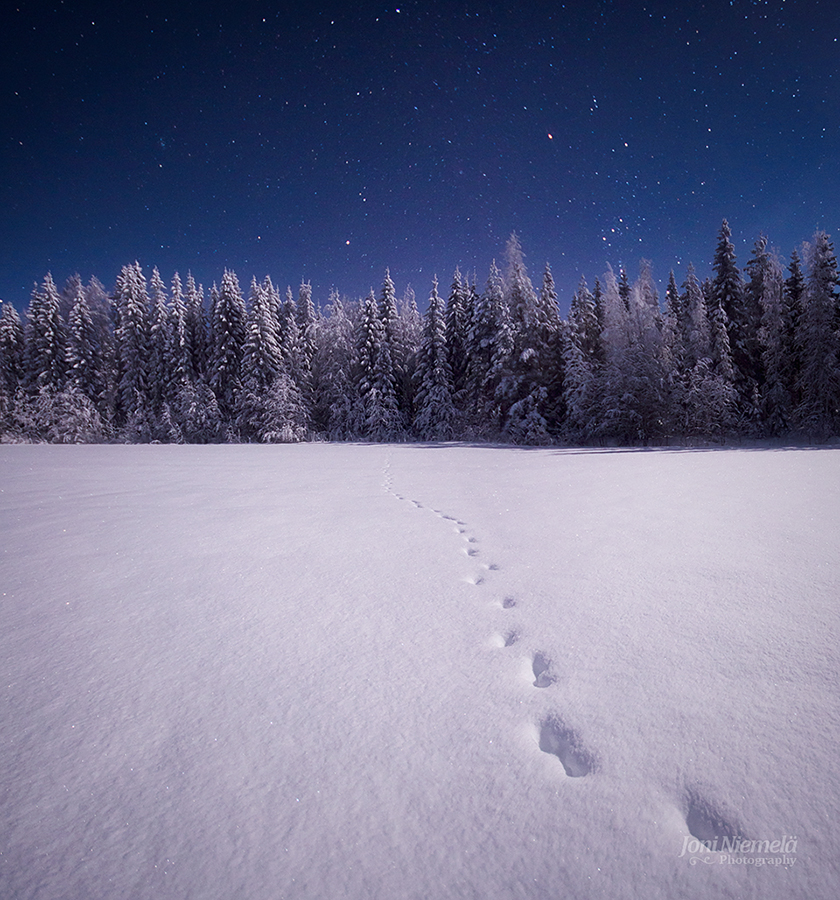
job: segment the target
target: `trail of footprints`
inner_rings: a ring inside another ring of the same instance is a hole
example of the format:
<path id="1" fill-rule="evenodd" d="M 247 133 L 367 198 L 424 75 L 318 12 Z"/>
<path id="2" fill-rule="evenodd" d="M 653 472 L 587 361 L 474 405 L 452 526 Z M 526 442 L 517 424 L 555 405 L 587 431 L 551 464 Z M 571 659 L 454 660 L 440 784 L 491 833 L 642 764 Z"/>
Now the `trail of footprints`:
<path id="1" fill-rule="evenodd" d="M 541 751 L 557 758 L 567 777 L 580 778 L 598 772 L 598 755 L 582 741 L 578 732 L 556 711 L 549 711 L 538 722 L 538 746 Z M 726 836 L 733 838 L 744 836 L 734 817 L 722 811 L 705 796 L 706 791 L 696 788 L 687 789 L 681 804 L 688 832 L 698 841 L 707 841 Z M 467 523 L 438 509 L 434 509 L 395 491 L 391 484 L 390 459 L 386 462 L 383 483 L 384 489 L 398 500 L 409 503 L 418 510 L 427 510 L 441 519 L 452 523 L 454 530 L 464 542 L 462 551 L 470 561 L 480 556 L 477 538 L 468 532 Z M 531 658 L 532 686 L 538 690 L 556 687 L 561 681 L 551 658 L 546 652 L 536 651 Z M 464 578 L 467 583 L 477 586 L 485 585 L 486 573 L 499 571 L 500 567 L 494 563 L 479 563 L 479 569 Z M 497 637 L 496 646 L 503 649 L 515 646 L 521 637 L 516 627 L 510 627 Z M 520 606 L 517 597 L 506 595 L 500 604 L 504 610 L 512 610 Z"/>

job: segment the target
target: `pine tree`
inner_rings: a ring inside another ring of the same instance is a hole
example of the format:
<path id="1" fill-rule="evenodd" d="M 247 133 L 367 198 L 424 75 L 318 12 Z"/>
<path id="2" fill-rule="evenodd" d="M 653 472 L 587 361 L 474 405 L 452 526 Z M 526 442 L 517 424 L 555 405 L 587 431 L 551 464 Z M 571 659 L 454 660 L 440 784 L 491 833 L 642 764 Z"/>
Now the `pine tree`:
<path id="1" fill-rule="evenodd" d="M 446 312 L 443 301 L 438 294 L 438 283 L 435 277 L 425 318 L 424 336 L 416 373 L 418 384 L 414 425 L 417 435 L 424 440 L 442 441 L 451 440 L 455 435 L 456 410 L 453 401 L 452 373 L 449 366 L 446 337 Z"/>

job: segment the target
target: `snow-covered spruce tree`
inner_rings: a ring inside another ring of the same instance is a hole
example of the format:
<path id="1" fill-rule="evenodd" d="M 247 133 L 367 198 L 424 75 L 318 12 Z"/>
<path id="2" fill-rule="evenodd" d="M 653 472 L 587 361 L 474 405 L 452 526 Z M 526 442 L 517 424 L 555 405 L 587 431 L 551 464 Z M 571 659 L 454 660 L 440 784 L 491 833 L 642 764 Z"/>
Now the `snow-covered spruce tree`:
<path id="1" fill-rule="evenodd" d="M 237 398 L 242 382 L 242 365 L 246 334 L 246 308 L 237 277 L 233 271 L 226 268 L 213 310 L 212 332 L 213 350 L 209 381 L 226 424 L 232 428 L 237 406 Z M 232 438 L 236 432 L 231 431 Z"/>
<path id="2" fill-rule="evenodd" d="M 86 295 L 79 280 L 76 285 L 76 293 L 68 315 L 67 350 L 68 385 L 91 401 L 101 415 L 105 413 L 106 405 L 106 389 L 107 375 L 96 329 Z"/>
<path id="3" fill-rule="evenodd" d="M 503 276 L 493 260 L 484 293 L 476 296 L 469 328 L 467 344 L 468 352 L 467 387 L 468 403 L 467 427 L 469 436 L 482 438 L 500 435 L 502 425 L 501 404 L 495 395 L 514 349 L 513 336 L 508 309 L 504 296 Z"/>
<path id="4" fill-rule="evenodd" d="M 456 409 L 453 403 L 453 393 L 452 374 L 449 366 L 446 337 L 446 312 L 444 304 L 438 293 L 438 283 L 435 277 L 429 300 L 429 305 L 424 318 L 424 335 L 415 376 L 418 384 L 416 395 L 416 413 L 414 421 L 414 430 L 418 437 L 424 440 L 443 441 L 452 440 L 455 436 Z"/>
<path id="5" fill-rule="evenodd" d="M 508 410 L 504 432 L 516 443 L 532 444 L 548 443 L 559 432 L 564 415 L 562 399 L 563 381 L 562 345 L 560 338 L 560 318 L 555 287 L 550 267 L 546 265 L 540 291 L 528 290 L 530 282 L 522 265 L 521 288 L 516 293 L 527 301 L 519 307 L 522 314 L 521 327 L 514 326 L 514 351 L 511 370 L 519 382 L 515 400 Z"/>
<path id="6" fill-rule="evenodd" d="M 645 443 L 664 434 L 667 405 L 665 393 L 666 381 L 662 363 L 661 316 L 649 264 L 642 260 L 639 278 L 631 289 L 628 308 L 621 296 L 614 273 L 610 269 L 605 275 L 603 340 L 605 349 L 605 360 L 600 381 L 600 397 L 599 432 L 603 438 L 621 443 Z"/>
<path id="7" fill-rule="evenodd" d="M 402 438 L 403 430 L 394 387 L 394 378 L 389 345 L 386 339 L 384 326 L 375 295 L 372 290 L 362 304 L 356 331 L 356 346 L 358 367 L 355 379 L 362 407 L 364 436 L 371 441 L 389 441 Z"/>
<path id="8" fill-rule="evenodd" d="M 154 429 L 149 384 L 149 301 L 145 280 L 139 262 L 122 267 L 115 289 L 115 302 L 117 309 L 117 326 L 116 335 L 119 376 L 118 381 L 118 424 L 123 430 L 127 440 L 141 442 L 151 440 Z"/>
<path id="9" fill-rule="evenodd" d="M 11 304 L 0 302 L 0 376 L 0 440 L 16 440 L 18 429 L 14 416 L 14 412 L 16 395 L 24 377 L 24 335 L 22 323 L 16 310 Z"/>
<path id="10" fill-rule="evenodd" d="M 277 315 L 279 338 L 284 364 L 284 369 L 297 384 L 303 383 L 307 377 L 307 368 L 306 353 L 298 322 L 297 309 L 290 285 L 286 287 L 285 299 L 281 302 L 278 295 L 276 299 L 279 311 Z"/>
<path id="11" fill-rule="evenodd" d="M 237 431 L 243 440 L 262 440 L 265 432 L 268 392 L 282 371 L 283 361 L 278 338 L 278 328 L 272 298 L 265 288 L 252 277 L 247 318 L 247 333 L 244 346 L 241 380 L 242 388 L 237 397 L 236 418 Z"/>
<path id="12" fill-rule="evenodd" d="M 191 345 L 191 332 L 188 319 L 188 311 L 179 274 L 176 272 L 173 277 L 170 295 L 168 339 L 166 346 L 166 369 L 170 375 L 171 381 L 166 398 L 167 402 L 172 402 L 182 386 L 196 377 L 193 367 L 193 349 Z"/>
<path id="13" fill-rule="evenodd" d="M 390 270 L 386 269 L 379 301 L 379 311 L 383 329 L 383 340 L 390 363 L 390 373 L 388 380 L 392 383 L 398 414 L 399 428 L 401 432 L 410 419 L 411 415 L 410 398 L 412 389 L 409 368 L 409 359 L 413 350 L 403 344 L 403 332 L 401 325 L 394 284 L 390 275 Z"/>
<path id="14" fill-rule="evenodd" d="M 333 290 L 330 295 L 325 316 L 319 317 L 312 366 L 312 378 L 314 405 L 312 412 L 312 427 L 316 433 L 326 436 L 329 440 L 347 440 L 358 436 L 354 431 L 354 409 L 356 405 L 357 397 L 352 375 L 356 367 L 353 340 L 353 324 L 337 291 Z"/>
<path id="15" fill-rule="evenodd" d="M 164 401 L 171 391 L 172 378 L 168 369 L 168 358 L 167 349 L 170 339 L 166 290 L 158 269 L 154 266 L 149 284 L 151 294 L 149 326 L 149 373 L 150 397 L 155 416 L 161 416 Z"/>
<path id="16" fill-rule="evenodd" d="M 624 304 L 625 308 L 628 313 L 630 312 L 630 299 L 631 289 L 628 277 L 627 272 L 624 266 L 621 266 L 619 271 L 618 282 L 618 289 L 619 295 Z"/>
<path id="17" fill-rule="evenodd" d="M 757 349 L 756 335 L 757 323 L 747 308 L 746 292 L 744 282 L 736 263 L 736 258 L 728 222 L 723 220 L 713 261 L 712 300 L 708 305 L 712 322 L 713 340 L 716 346 L 721 347 L 720 336 L 714 337 L 715 317 L 726 325 L 728 346 L 732 369 L 732 382 L 737 391 L 740 403 L 747 405 L 751 404 L 757 378 L 755 353 Z M 722 310 L 724 315 L 720 316 L 717 309 Z"/>
<path id="18" fill-rule="evenodd" d="M 19 315 L 13 304 L 0 302 L 0 370 L 0 390 L 9 398 L 13 397 L 19 386 L 24 382 L 24 329 Z"/>
<path id="19" fill-rule="evenodd" d="M 302 393 L 296 383 L 285 371 L 281 371 L 264 395 L 264 415 L 258 436 L 260 441 L 267 443 L 293 443 L 308 440 L 308 410 Z"/>
<path id="20" fill-rule="evenodd" d="M 650 262 L 643 259 L 640 264 L 640 274 L 631 291 L 630 304 L 630 385 L 638 418 L 639 432 L 638 439 L 644 443 L 662 436 L 667 430 L 667 364 L 663 355 L 662 336 L 662 318 Z"/>
<path id="21" fill-rule="evenodd" d="M 312 293 L 311 282 L 302 282 L 300 286 L 297 304 L 295 313 L 300 336 L 304 379 L 308 381 L 315 345 L 316 311 L 312 299 Z"/>
<path id="22" fill-rule="evenodd" d="M 179 388 L 176 398 L 170 408 L 172 417 L 177 426 L 182 440 L 187 443 L 203 444 L 220 442 L 225 438 L 224 426 L 216 398 L 213 392 L 202 378 L 195 381 L 188 380 Z"/>
<path id="23" fill-rule="evenodd" d="M 817 440 L 824 440 L 837 434 L 840 427 L 840 378 L 838 346 L 838 270 L 833 244 L 825 232 L 819 230 L 814 236 L 807 255 L 807 277 L 797 341 L 801 356 L 801 369 L 798 382 L 799 403 L 795 412 L 796 423 L 805 434 Z"/>
<path id="24" fill-rule="evenodd" d="M 666 305 L 662 333 L 662 353 L 667 401 L 666 426 L 668 435 L 681 435 L 685 418 L 685 389 L 688 370 L 686 340 L 686 314 L 682 296 L 679 291 L 673 270 L 670 270 L 666 293 Z"/>
<path id="25" fill-rule="evenodd" d="M 792 408 L 791 397 L 785 382 L 786 365 L 783 340 L 784 326 L 784 277 L 782 265 L 776 253 L 768 254 L 767 264 L 763 272 L 761 293 L 759 297 L 762 315 L 758 336 L 762 359 L 763 382 L 761 386 L 761 417 L 764 433 L 773 436 L 781 436 L 789 430 Z"/>
<path id="26" fill-rule="evenodd" d="M 568 319 L 563 335 L 564 371 L 564 403 L 566 414 L 564 425 L 564 433 L 567 439 L 573 442 L 587 442 L 593 436 L 597 391 L 603 357 L 603 347 L 601 339 L 601 327 L 597 316 L 594 297 L 588 288 L 586 280 L 582 275 L 578 289 L 573 296 Z"/>
<path id="27" fill-rule="evenodd" d="M 802 365 L 801 355 L 798 338 L 803 309 L 805 289 L 805 278 L 802 270 L 801 257 L 795 248 L 791 255 L 791 260 L 788 267 L 789 275 L 785 282 L 782 339 L 784 366 L 783 379 L 791 398 L 792 409 L 797 408 L 801 399 L 799 392 L 799 381 Z"/>
<path id="28" fill-rule="evenodd" d="M 51 274 L 47 273 L 41 288 L 33 291 L 27 315 L 27 327 L 25 331 L 25 354 L 26 384 L 30 394 L 35 395 L 44 387 L 57 392 L 63 387 L 66 374 L 66 329 L 60 314 L 60 300 Z"/>
<path id="29" fill-rule="evenodd" d="M 601 370 L 598 386 L 598 406 L 595 418 L 597 423 L 595 432 L 599 438 L 632 444 L 639 439 L 640 424 L 634 406 L 630 383 L 631 347 L 630 312 L 620 293 L 618 282 L 612 269 L 608 268 L 604 276 L 604 288 L 602 297 L 604 322 L 602 337 L 604 348 L 604 364 Z"/>
<path id="30" fill-rule="evenodd" d="M 415 374 L 418 356 L 422 342 L 423 330 L 423 320 L 417 307 L 414 290 L 408 284 L 402 298 L 398 303 L 398 313 L 394 343 L 397 354 L 402 361 L 400 369 L 400 381 L 397 385 L 397 397 L 403 404 L 403 422 L 408 423 L 414 406 Z"/>
<path id="31" fill-rule="evenodd" d="M 192 361 L 192 376 L 197 379 L 203 377 L 206 373 L 209 365 L 210 347 L 204 305 L 204 291 L 201 285 L 197 286 L 191 272 L 188 272 L 185 290 L 187 341 L 190 350 Z"/>
<path id="32" fill-rule="evenodd" d="M 469 292 L 463 281 L 459 268 L 456 268 L 445 307 L 445 332 L 447 352 L 447 361 L 452 375 L 453 395 L 458 405 L 463 409 L 464 390 L 466 383 L 467 357 L 466 347 L 467 341 Z"/>
<path id="33" fill-rule="evenodd" d="M 729 342 L 728 319 L 723 306 L 712 299 L 709 311 L 710 329 L 710 359 L 698 361 L 692 383 L 692 393 L 689 400 L 689 406 L 698 413 L 694 421 L 697 435 L 717 439 L 723 439 L 737 432 L 739 425 L 739 398 L 736 386 L 736 374 Z"/>

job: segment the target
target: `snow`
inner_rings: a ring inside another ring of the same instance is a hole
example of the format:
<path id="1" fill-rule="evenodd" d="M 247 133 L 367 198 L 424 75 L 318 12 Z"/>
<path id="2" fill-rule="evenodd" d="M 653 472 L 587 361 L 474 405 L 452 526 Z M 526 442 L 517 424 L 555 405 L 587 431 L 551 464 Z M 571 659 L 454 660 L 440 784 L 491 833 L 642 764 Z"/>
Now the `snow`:
<path id="1" fill-rule="evenodd" d="M 285 446 L 0 446 L 0 691 L 0 776 L 3 834 L 0 850 L 0 896 L 7 898 L 500 898 L 835 898 L 840 890 L 840 863 L 834 841 L 840 798 L 837 758 L 840 609 L 840 449 L 585 451 L 452 446 L 310 445 Z M 723 855 L 698 846 L 715 838 L 767 842 Z"/>

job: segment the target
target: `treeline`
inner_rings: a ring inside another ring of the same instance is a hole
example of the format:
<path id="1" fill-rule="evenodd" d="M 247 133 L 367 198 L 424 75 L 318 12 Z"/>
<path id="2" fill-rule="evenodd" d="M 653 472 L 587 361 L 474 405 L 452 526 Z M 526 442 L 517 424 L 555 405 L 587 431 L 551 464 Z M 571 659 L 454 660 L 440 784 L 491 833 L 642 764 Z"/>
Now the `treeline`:
<path id="1" fill-rule="evenodd" d="M 690 264 L 680 287 L 671 271 L 662 304 L 647 262 L 632 285 L 624 269 L 577 287 L 567 319 L 561 317 L 551 271 L 547 266 L 538 289 L 531 283 L 516 236 L 508 242 L 504 272 L 493 263 L 484 286 L 458 272 L 442 295 L 436 279 L 423 317 L 410 291 L 400 301 L 387 271 L 380 293 L 349 303 L 333 291 L 324 309 L 315 309 L 309 284 L 281 295 L 269 279 L 251 281 L 246 300 L 235 273 L 227 270 L 205 299 L 203 287 L 175 275 L 168 290 L 155 268 L 147 281 L 138 263 L 124 267 L 111 294 L 94 278 L 85 286 L 76 276 L 59 292 L 50 275 L 33 293 L 24 322 L 8 302 L 0 314 L 0 437 L 5 441 L 96 442 L 288 442 L 310 440 L 499 440 L 517 443 L 640 443 L 794 436 L 826 441 L 840 429 L 840 308 L 836 257 L 829 237 L 821 231 L 784 265 L 761 236 L 742 272 L 738 268 L 727 222 L 720 229 L 710 278 L 701 283 Z"/>

